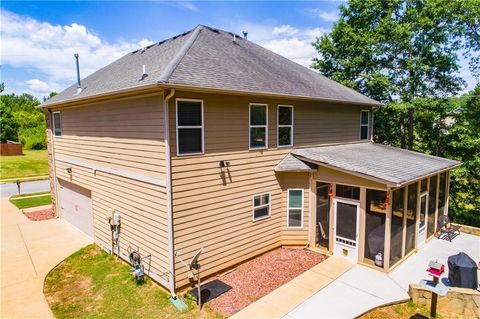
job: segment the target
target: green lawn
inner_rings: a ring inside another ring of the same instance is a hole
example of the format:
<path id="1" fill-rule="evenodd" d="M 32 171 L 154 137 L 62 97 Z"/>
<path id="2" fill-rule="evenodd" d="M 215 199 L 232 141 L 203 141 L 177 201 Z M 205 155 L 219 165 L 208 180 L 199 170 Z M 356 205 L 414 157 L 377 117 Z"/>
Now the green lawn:
<path id="1" fill-rule="evenodd" d="M 39 176 L 43 176 L 48 175 L 48 161 L 47 150 L 24 150 L 24 155 L 16 156 L 1 156 L 0 159 L 1 168 L 0 179 L 5 179 L 29 177 Z"/>
<path id="2" fill-rule="evenodd" d="M 130 266 L 118 260 L 99 249 L 96 245 L 89 245 L 69 257 L 50 272 L 46 278 L 44 290 L 47 300 L 56 318 L 196 318 L 208 319 L 213 318 L 222 318 L 205 306 L 200 313 L 193 300 L 185 300 L 189 309 L 183 312 L 178 312 L 170 303 L 168 293 L 149 279 L 144 284 L 138 285 L 129 271 Z"/>
<path id="3" fill-rule="evenodd" d="M 24 196 L 29 196 L 32 194 L 24 195 L 17 195 L 11 198 L 10 202 L 16 206 L 17 208 L 22 209 L 39 206 L 51 204 L 51 196 L 47 191 L 47 194 L 43 196 L 39 196 L 31 197 L 24 198 Z"/>

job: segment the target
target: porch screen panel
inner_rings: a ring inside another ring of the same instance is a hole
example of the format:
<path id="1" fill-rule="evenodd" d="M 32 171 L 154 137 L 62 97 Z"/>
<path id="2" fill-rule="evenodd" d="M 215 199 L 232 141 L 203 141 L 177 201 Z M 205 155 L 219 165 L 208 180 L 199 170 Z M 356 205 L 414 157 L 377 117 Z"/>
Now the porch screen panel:
<path id="1" fill-rule="evenodd" d="M 390 245 L 390 267 L 400 260 L 402 258 L 403 232 L 404 206 L 404 200 L 405 188 L 404 188 L 393 191 L 392 210 L 391 230 Z"/>
<path id="2" fill-rule="evenodd" d="M 417 201 L 417 197 L 418 183 L 415 183 L 408 186 L 407 210 L 406 223 L 406 230 L 405 251 L 405 255 L 412 251 L 415 247 L 415 229 L 416 219 Z"/>
<path id="3" fill-rule="evenodd" d="M 435 224 L 436 203 L 437 183 L 437 176 L 435 175 L 430 178 L 429 195 L 428 206 L 427 227 L 427 238 L 428 238 L 434 234 Z"/>
<path id="4" fill-rule="evenodd" d="M 441 174 L 440 173 L 439 187 L 439 191 L 438 189 L 439 194 L 438 199 L 438 216 L 444 215 L 445 213 L 445 207 L 447 196 L 446 197 L 447 179 L 446 177 L 447 173 L 445 172 Z"/>
<path id="5" fill-rule="evenodd" d="M 383 262 L 385 239 L 386 207 L 386 192 L 382 191 L 367 189 L 366 204 L 365 240 L 364 258 L 364 262 L 368 263 L 373 265 L 376 256 L 381 254 L 381 265 L 376 265 L 379 267 L 383 267 Z"/>
<path id="6" fill-rule="evenodd" d="M 336 197 L 340 197 L 358 200 L 360 199 L 360 188 L 358 187 L 350 186 L 346 185 L 336 184 Z"/>
<path id="7" fill-rule="evenodd" d="M 329 241 L 330 233 L 329 235 L 330 225 L 330 197 L 328 194 L 328 188 L 329 184 L 317 182 L 317 209 L 316 213 L 317 219 L 316 231 L 317 239 L 317 245 L 324 248 L 328 250 L 329 246 Z"/>
<path id="8" fill-rule="evenodd" d="M 355 205 L 339 202 L 337 204 L 337 210 L 336 214 L 337 218 L 337 228 L 336 235 L 352 241 L 356 241 L 356 236 L 357 214 L 357 206 Z"/>

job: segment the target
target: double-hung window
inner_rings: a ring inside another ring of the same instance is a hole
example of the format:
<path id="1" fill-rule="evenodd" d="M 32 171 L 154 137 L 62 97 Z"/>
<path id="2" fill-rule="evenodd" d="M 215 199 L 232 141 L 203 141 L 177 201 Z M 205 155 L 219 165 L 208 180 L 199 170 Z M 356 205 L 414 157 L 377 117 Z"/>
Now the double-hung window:
<path id="1" fill-rule="evenodd" d="M 365 140 L 369 139 L 369 125 L 370 111 L 366 110 L 362 110 L 361 113 L 360 132 L 360 136 L 361 140 Z"/>
<path id="2" fill-rule="evenodd" d="M 199 100 L 176 99 L 177 131 L 177 154 L 180 155 L 202 154 L 204 152 L 203 137 L 204 131 L 203 120 L 203 102 Z"/>
<path id="3" fill-rule="evenodd" d="M 59 112 L 54 112 L 52 113 L 53 119 L 52 118 L 53 126 L 53 130 L 54 136 L 56 136 L 57 137 L 62 135 L 61 120 L 61 113 Z"/>
<path id="4" fill-rule="evenodd" d="M 293 106 L 289 105 L 278 105 L 277 120 L 278 120 L 277 127 L 277 142 L 279 147 L 284 147 L 293 146 Z"/>
<path id="5" fill-rule="evenodd" d="M 288 189 L 287 210 L 287 227 L 292 228 L 303 228 L 303 189 Z"/>
<path id="6" fill-rule="evenodd" d="M 268 131 L 268 106 L 265 104 L 250 104 L 249 117 L 249 137 L 250 149 L 263 149 L 267 148 Z"/>
<path id="7" fill-rule="evenodd" d="M 256 195 L 253 198 L 253 221 L 269 217 L 270 215 L 270 193 L 264 193 L 266 194 Z"/>

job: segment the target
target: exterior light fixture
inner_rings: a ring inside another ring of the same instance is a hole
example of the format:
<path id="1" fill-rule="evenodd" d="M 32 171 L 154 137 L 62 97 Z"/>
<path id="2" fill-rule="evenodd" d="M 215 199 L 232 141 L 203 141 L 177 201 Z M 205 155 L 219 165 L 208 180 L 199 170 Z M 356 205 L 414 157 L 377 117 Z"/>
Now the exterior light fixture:
<path id="1" fill-rule="evenodd" d="M 67 173 L 70 174 L 72 173 L 72 169 L 73 168 L 69 167 L 67 168 L 66 169 Z"/>

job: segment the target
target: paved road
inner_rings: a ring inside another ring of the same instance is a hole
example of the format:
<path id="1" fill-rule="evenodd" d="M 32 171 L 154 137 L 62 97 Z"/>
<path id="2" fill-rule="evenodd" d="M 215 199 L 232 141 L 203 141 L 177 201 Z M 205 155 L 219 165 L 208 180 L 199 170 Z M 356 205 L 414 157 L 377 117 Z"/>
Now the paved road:
<path id="1" fill-rule="evenodd" d="M 50 184 L 49 180 L 41 180 L 37 181 L 23 182 L 21 184 L 21 193 L 26 194 L 45 191 L 50 191 Z M 1 198 L 5 198 L 14 195 L 18 194 L 18 189 L 16 183 L 6 183 L 4 184 L 0 184 L 1 189 L 0 194 L 1 192 Z"/>

